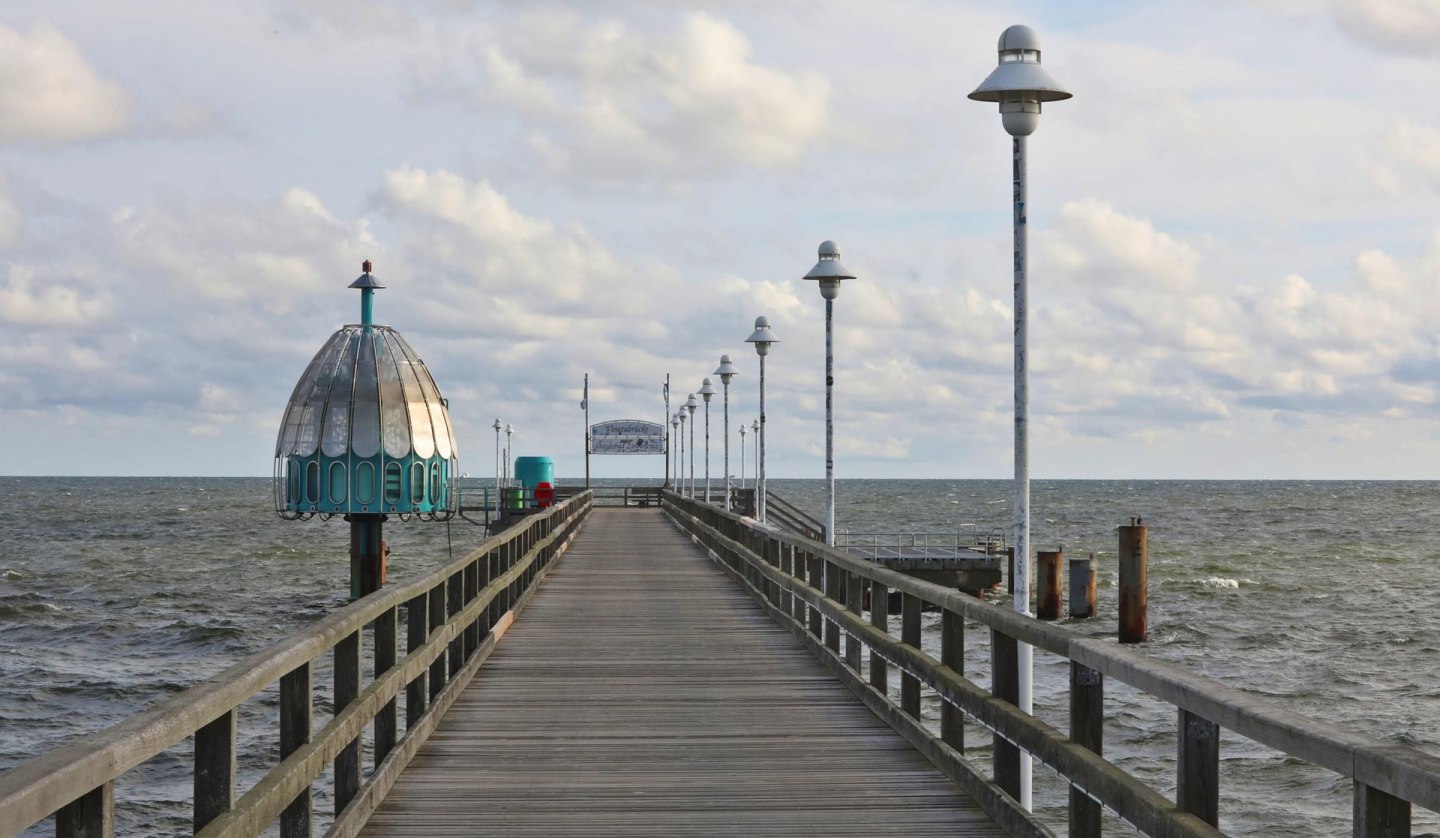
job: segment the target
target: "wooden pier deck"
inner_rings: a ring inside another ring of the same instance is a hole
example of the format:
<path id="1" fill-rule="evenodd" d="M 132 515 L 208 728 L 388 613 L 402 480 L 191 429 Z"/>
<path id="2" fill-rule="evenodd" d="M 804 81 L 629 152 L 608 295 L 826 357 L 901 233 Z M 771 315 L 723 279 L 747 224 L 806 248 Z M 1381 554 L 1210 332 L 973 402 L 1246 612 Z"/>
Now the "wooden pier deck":
<path id="1" fill-rule="evenodd" d="M 769 835 L 1004 835 L 1001 829 L 926 760 L 864 706 L 656 509 L 597 509 L 522 615 L 361 832 L 364 836 Z"/>

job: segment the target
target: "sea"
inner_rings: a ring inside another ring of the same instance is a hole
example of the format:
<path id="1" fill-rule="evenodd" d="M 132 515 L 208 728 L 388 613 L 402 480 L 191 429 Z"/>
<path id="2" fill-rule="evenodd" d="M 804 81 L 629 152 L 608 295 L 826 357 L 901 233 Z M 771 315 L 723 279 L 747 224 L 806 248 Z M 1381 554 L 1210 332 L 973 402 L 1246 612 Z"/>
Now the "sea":
<path id="1" fill-rule="evenodd" d="M 1096 558 L 1099 569 L 1099 617 L 1059 622 L 1086 635 L 1112 639 L 1116 632 L 1116 528 L 1139 516 L 1149 528 L 1149 641 L 1136 648 L 1282 706 L 1380 740 L 1440 752 L 1440 481 L 1039 481 L 1032 485 L 1032 545 Z M 347 602 L 349 534 L 341 520 L 283 521 L 274 514 L 271 480 L 259 478 L 134 478 L 0 477 L 0 771 L 93 732 L 186 688 Z M 1349 834 L 1351 783 L 1346 779 L 1221 731 L 1221 829 L 1228 834 L 1294 836 Z M 966 538 L 1010 529 L 1013 489 L 1006 480 L 840 480 L 837 489 L 837 530 L 858 533 L 959 533 Z M 1172 707 L 1109 678 L 1106 685 L 1105 756 L 1173 799 L 1176 713 Z M 184 744 L 146 763 L 116 784 L 120 834 L 149 836 L 189 833 L 190 756 Z M 386 525 L 392 582 L 409 580 L 481 543 L 484 529 L 459 517 L 449 522 L 392 521 Z M 241 791 L 275 761 L 273 688 L 240 708 Z M 1036 651 L 1035 714 L 1062 731 L 1068 729 L 1066 661 Z M 1035 768 L 1036 811 L 1063 835 L 1067 786 L 1038 762 Z M 818 516 L 823 504 L 823 481 L 775 479 L 770 490 Z M 988 634 L 977 626 L 967 633 L 966 675 L 988 687 Z M 989 736 L 970 727 L 967 754 L 988 772 Z M 1416 808 L 1414 831 L 1440 834 L 1440 816 Z M 317 671 L 317 726 L 328 712 L 327 673 Z M 925 615 L 926 645 L 938 651 L 938 617 Z M 926 696 L 926 722 L 938 726 L 939 699 Z M 329 800 L 323 780 L 315 791 L 322 824 Z M 596 485 L 640 485 L 643 480 L 595 480 Z M 1009 599 L 1000 591 L 987 598 L 1005 607 Z M 483 483 L 461 481 L 474 497 Z M 1134 830 L 1112 819 L 1117 835 Z"/>

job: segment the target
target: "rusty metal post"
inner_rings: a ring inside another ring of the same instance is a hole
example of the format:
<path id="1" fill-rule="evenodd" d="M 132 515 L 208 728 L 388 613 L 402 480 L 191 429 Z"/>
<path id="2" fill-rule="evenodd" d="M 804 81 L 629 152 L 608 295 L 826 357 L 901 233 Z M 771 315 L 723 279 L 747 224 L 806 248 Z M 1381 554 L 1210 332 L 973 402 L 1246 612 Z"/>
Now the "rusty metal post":
<path id="1" fill-rule="evenodd" d="M 1070 617 L 1075 618 L 1090 618 L 1097 614 L 1097 576 L 1094 555 L 1092 554 L 1087 558 L 1069 558 L 1070 604 Z"/>
<path id="2" fill-rule="evenodd" d="M 1129 525 L 1119 527 L 1119 642 L 1123 644 L 1146 642 L 1148 635 L 1148 562 L 1147 529 L 1140 518 L 1134 517 Z"/>
<path id="3" fill-rule="evenodd" d="M 351 600 L 358 599 L 379 590 L 385 583 L 386 546 L 383 541 L 383 526 L 386 516 L 379 514 L 357 514 L 346 514 L 345 519 L 351 523 L 351 546 L 350 550 L 351 578 Z"/>
<path id="4" fill-rule="evenodd" d="M 1060 551 L 1037 551 L 1037 573 L 1038 579 L 1036 615 L 1039 620 L 1056 620 L 1060 618 L 1063 599 L 1062 578 L 1061 570 L 1064 560 L 1063 547 Z"/>

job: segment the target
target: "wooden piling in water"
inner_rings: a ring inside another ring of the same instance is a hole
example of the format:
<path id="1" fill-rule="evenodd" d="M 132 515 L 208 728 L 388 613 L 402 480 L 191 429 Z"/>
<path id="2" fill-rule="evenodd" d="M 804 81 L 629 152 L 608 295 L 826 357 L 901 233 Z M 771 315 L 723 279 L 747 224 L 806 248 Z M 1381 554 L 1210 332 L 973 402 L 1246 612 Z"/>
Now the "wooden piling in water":
<path id="1" fill-rule="evenodd" d="M 1062 570 L 1064 559 L 1063 551 L 1037 551 L 1037 573 L 1038 579 L 1036 613 L 1038 620 L 1056 620 L 1060 618 L 1063 599 L 1062 578 Z"/>
<path id="2" fill-rule="evenodd" d="M 1148 635 L 1148 562 L 1147 529 L 1140 518 L 1134 517 L 1130 524 L 1119 527 L 1119 642 L 1123 644 L 1146 642 Z"/>
<path id="3" fill-rule="evenodd" d="M 1094 555 L 1092 554 L 1087 558 L 1076 557 L 1069 559 L 1070 605 L 1070 617 L 1075 618 L 1093 618 L 1097 612 L 1097 573 Z"/>

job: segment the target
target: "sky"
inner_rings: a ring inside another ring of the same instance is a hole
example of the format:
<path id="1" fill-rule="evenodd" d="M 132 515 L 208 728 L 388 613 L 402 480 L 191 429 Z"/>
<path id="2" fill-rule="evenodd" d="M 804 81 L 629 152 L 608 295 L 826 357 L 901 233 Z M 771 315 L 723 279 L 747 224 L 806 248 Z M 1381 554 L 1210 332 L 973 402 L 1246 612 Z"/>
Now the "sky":
<path id="1" fill-rule="evenodd" d="M 965 98 L 995 65 L 998 33 L 1015 22 L 1037 29 L 1045 67 L 1076 95 L 1046 107 L 1029 145 L 1032 474 L 1038 478 L 1436 478 L 1440 472 L 1440 76 L 1440 0 L 1210 0 L 1206 2 L 1079 2 L 731 0 L 707 3 L 306 0 L 64 2 L 8 0 L 0 13 L 0 474 L 268 475 L 285 402 L 308 361 L 337 326 L 358 320 L 358 294 L 346 287 L 370 258 L 381 281 L 376 317 L 407 336 L 449 400 L 464 472 L 493 474 L 495 418 L 515 425 L 514 454 L 552 455 L 562 478 L 583 473 L 582 376 L 590 374 L 590 419 L 664 419 L 663 380 L 681 400 L 729 353 L 741 371 L 730 388 L 732 472 L 738 472 L 738 424 L 757 416 L 758 358 L 744 339 L 764 314 L 780 340 L 767 359 L 767 471 L 778 478 L 824 475 L 824 301 L 805 275 L 822 240 L 836 240 L 852 273 L 835 304 L 836 465 L 838 477 L 997 478 L 1012 471 L 1010 145 L 994 106 Z M 659 476 L 658 458 L 594 457 L 595 476 Z M 712 472 L 721 474 L 721 397 L 711 404 Z"/>

